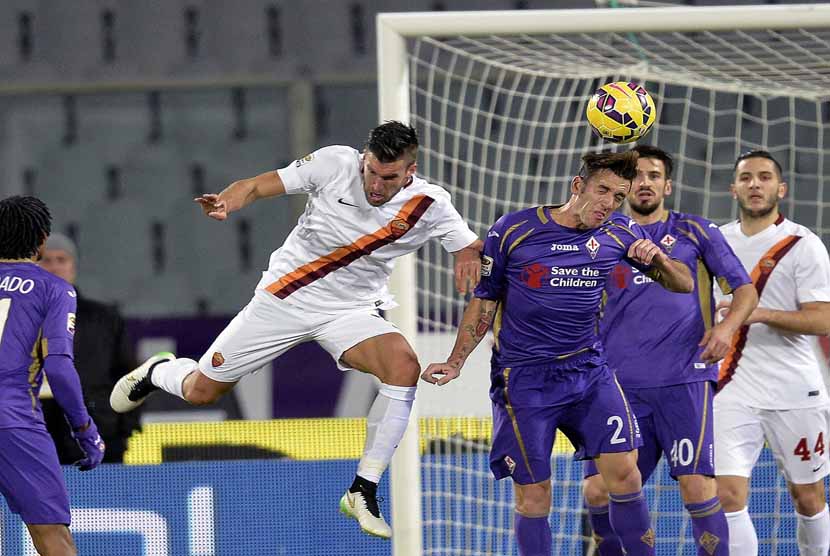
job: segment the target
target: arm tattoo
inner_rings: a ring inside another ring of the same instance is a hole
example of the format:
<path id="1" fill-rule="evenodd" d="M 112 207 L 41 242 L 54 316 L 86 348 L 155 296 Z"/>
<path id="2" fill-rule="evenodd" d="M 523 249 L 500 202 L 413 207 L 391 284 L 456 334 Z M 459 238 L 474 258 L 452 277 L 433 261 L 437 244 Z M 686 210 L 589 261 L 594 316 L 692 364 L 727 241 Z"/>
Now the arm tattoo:
<path id="1" fill-rule="evenodd" d="M 456 345 L 451 357 L 450 361 L 460 363 L 464 361 L 480 342 L 484 337 L 489 329 L 494 319 L 497 307 L 497 303 L 491 302 L 481 302 L 477 317 L 475 321 L 462 324 L 458 337 Z"/>

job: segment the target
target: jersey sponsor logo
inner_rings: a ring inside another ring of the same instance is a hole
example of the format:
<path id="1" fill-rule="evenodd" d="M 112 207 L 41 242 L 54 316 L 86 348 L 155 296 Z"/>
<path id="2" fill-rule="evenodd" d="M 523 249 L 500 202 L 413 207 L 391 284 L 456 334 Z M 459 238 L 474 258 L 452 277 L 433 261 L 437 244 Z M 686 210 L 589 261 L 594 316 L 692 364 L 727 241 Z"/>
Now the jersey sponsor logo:
<path id="1" fill-rule="evenodd" d="M 398 218 L 391 220 L 389 226 L 389 230 L 393 237 L 398 238 L 404 235 L 410 228 L 409 223 L 405 220 Z"/>
<path id="2" fill-rule="evenodd" d="M 495 231 L 490 231 L 487 236 L 488 238 L 491 237 L 500 237 L 499 233 Z"/>
<path id="3" fill-rule="evenodd" d="M 538 289 L 542 287 L 542 282 L 545 276 L 547 270 L 546 266 L 540 263 L 534 263 L 523 268 L 520 274 L 520 280 L 532 289 Z"/>
<path id="4" fill-rule="evenodd" d="M 221 367 L 220 366 L 225 363 L 225 359 L 221 352 L 214 352 L 211 359 L 211 365 L 215 368 Z"/>
<path id="5" fill-rule="evenodd" d="M 556 251 L 571 252 L 578 251 L 579 247 L 575 245 L 563 244 L 557 244 L 553 243 L 550 250 L 556 252 Z"/>
<path id="6" fill-rule="evenodd" d="M 68 290 L 67 293 L 70 297 L 75 298 L 77 298 L 77 294 L 76 292 L 72 290 Z"/>
<path id="7" fill-rule="evenodd" d="M 8 293 L 17 292 L 24 294 L 31 292 L 35 285 L 33 279 L 23 279 L 17 276 L 5 276 L 0 282 L 0 290 L 8 292 Z"/>
<path id="8" fill-rule="evenodd" d="M 315 154 L 311 153 L 295 161 L 295 165 L 296 167 L 300 167 L 305 164 L 312 161 L 314 159 L 314 155 Z"/>
<path id="9" fill-rule="evenodd" d="M 74 334 L 75 330 L 76 322 L 76 317 L 75 313 L 68 313 L 67 316 L 67 330 L 70 334 Z"/>
<path id="10" fill-rule="evenodd" d="M 356 208 L 360 208 L 359 206 L 345 201 L 344 200 L 342 197 L 338 199 L 338 203 L 348 206 Z"/>
<path id="11" fill-rule="evenodd" d="M 515 461 L 514 461 L 509 455 L 504 457 L 504 461 L 507 466 L 509 474 L 512 475 L 514 472 L 516 465 Z"/>
<path id="12" fill-rule="evenodd" d="M 667 234 L 660 240 L 660 244 L 665 248 L 668 253 L 672 253 L 671 252 L 677 241 L 675 237 L 669 234 Z"/>
<path id="13" fill-rule="evenodd" d="M 632 271 L 631 267 L 621 263 L 616 265 L 610 274 L 611 279 L 616 287 L 620 289 L 623 289 L 627 287 L 631 281 Z"/>
<path id="14" fill-rule="evenodd" d="M 600 247 L 600 243 L 592 236 L 586 243 L 585 245 L 592 259 L 595 259 L 598 253 Z"/>
<path id="15" fill-rule="evenodd" d="M 488 256 L 484 255 L 482 259 L 481 270 L 481 276 L 485 277 L 489 277 L 491 274 L 494 262 L 493 258 Z"/>

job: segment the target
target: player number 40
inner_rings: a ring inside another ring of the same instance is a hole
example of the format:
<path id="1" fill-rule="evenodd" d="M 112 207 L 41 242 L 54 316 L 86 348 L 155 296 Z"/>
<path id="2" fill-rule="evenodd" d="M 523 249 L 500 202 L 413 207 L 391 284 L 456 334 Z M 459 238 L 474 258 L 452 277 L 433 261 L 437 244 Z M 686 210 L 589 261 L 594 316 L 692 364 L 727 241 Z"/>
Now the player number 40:
<path id="1" fill-rule="evenodd" d="M 806 437 L 802 437 L 798 442 L 794 450 L 794 455 L 799 456 L 802 461 L 809 461 L 811 458 L 811 453 L 808 446 L 808 441 Z M 823 432 L 820 432 L 813 447 L 813 453 L 823 457 L 825 449 L 823 434 Z"/>
<path id="2" fill-rule="evenodd" d="M 683 438 L 678 441 L 676 438 L 673 442 L 670 455 L 672 464 L 675 466 L 681 465 L 686 466 L 692 463 L 694 456 L 694 447 L 692 441 L 688 438 Z"/>

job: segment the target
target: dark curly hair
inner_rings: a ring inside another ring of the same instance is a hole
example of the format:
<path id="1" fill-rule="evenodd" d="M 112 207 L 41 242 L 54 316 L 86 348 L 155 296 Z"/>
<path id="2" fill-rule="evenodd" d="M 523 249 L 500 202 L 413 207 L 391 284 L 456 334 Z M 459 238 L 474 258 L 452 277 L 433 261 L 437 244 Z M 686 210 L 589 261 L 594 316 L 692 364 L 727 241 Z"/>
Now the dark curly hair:
<path id="1" fill-rule="evenodd" d="M 633 151 L 637 152 L 640 158 L 653 158 L 662 161 L 664 166 L 666 180 L 671 179 L 673 171 L 673 159 L 667 152 L 655 146 L 642 144 L 644 145 L 638 145 L 632 148 Z"/>
<path id="2" fill-rule="evenodd" d="M 365 146 L 381 163 L 389 163 L 397 161 L 406 155 L 410 163 L 416 160 L 419 143 L 417 133 L 413 127 L 398 121 L 388 121 L 370 130 Z"/>
<path id="3" fill-rule="evenodd" d="M 28 196 L 11 196 L 0 201 L 0 258 L 18 260 L 34 257 L 38 252 L 40 246 L 49 235 L 51 231 L 51 215 L 45 203 L 36 197 Z"/>

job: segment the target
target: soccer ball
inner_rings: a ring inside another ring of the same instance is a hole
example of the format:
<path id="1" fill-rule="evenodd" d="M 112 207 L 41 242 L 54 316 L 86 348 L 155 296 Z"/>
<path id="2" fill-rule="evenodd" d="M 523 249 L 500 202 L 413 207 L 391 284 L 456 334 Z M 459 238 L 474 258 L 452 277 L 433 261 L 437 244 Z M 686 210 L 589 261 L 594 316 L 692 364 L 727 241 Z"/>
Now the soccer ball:
<path id="1" fill-rule="evenodd" d="M 648 132 L 656 118 L 656 108 L 653 100 L 645 88 L 634 82 L 620 82 L 606 83 L 598 89 L 588 102 L 586 116 L 594 132 L 602 138 L 615 143 L 626 143 L 638 140 Z"/>

